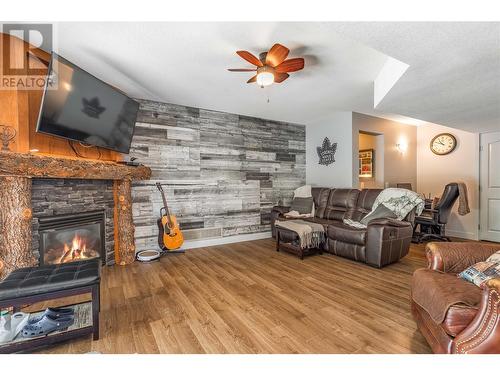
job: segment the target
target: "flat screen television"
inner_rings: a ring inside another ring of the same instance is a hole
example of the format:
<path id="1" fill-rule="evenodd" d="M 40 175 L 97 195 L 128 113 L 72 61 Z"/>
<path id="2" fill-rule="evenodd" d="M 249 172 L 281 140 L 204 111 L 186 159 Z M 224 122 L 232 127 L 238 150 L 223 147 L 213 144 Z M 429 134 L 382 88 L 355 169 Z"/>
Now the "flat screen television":
<path id="1" fill-rule="evenodd" d="M 46 86 L 44 92 L 36 132 L 48 134 L 87 144 L 109 149 L 123 153 L 129 153 L 132 138 L 139 105 L 136 101 L 55 53 L 52 53 Z"/>

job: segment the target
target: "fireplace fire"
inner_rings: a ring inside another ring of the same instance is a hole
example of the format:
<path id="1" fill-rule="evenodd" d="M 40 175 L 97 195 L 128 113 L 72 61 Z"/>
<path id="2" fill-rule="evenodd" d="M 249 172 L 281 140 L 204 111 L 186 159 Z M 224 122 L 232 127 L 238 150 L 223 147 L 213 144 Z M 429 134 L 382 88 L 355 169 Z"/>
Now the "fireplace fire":
<path id="1" fill-rule="evenodd" d="M 47 263 L 47 260 L 53 260 L 49 263 L 67 263 L 73 261 L 86 259 L 90 259 L 99 256 L 99 254 L 96 250 L 87 247 L 87 237 L 83 235 L 75 234 L 70 244 L 64 243 L 63 247 L 47 249 L 45 250 L 44 259 L 45 263 Z"/>
<path id="2" fill-rule="evenodd" d="M 104 234 L 104 226 L 105 220 L 103 211 L 97 211 L 78 214 L 44 217 L 39 219 L 40 249 L 40 264 L 58 264 L 100 257 L 104 260 L 105 239 Z"/>

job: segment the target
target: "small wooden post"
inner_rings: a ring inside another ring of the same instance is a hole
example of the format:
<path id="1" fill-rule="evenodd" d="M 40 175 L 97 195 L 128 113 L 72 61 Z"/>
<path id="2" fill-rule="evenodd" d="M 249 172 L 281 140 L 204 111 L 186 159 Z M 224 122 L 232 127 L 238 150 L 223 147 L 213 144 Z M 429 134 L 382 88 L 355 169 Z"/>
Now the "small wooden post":
<path id="1" fill-rule="evenodd" d="M 134 226 L 132 214 L 131 179 L 114 180 L 115 218 L 114 216 L 115 232 L 115 258 L 116 264 L 123 265 L 127 265 L 133 263 L 135 259 L 135 249 Z"/>
<path id="2" fill-rule="evenodd" d="M 31 179 L 24 177 L 19 177 L 8 176 L 0 178 L 0 281 L 4 278 L 12 271 L 16 269 L 35 265 L 36 262 L 32 252 L 32 235 L 31 186 Z"/>

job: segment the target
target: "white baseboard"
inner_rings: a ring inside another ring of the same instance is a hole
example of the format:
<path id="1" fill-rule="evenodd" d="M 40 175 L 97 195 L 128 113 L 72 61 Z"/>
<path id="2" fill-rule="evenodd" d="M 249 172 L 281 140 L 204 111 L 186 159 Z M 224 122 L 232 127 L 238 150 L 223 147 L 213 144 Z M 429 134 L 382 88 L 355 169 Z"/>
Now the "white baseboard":
<path id="1" fill-rule="evenodd" d="M 478 240 L 478 233 L 468 232 L 461 231 L 449 230 L 447 228 L 446 233 L 446 235 L 452 237 L 460 238 L 465 239 L 474 240 Z"/>
<path id="2" fill-rule="evenodd" d="M 233 243 L 248 241 L 271 238 L 272 236 L 271 231 L 257 233 L 247 234 L 224 237 L 211 238 L 196 240 L 186 240 L 181 248 L 182 250 L 190 249 L 194 249 L 204 247 L 214 246 Z M 453 237 L 474 240 L 478 240 L 478 234 L 476 233 L 459 231 L 447 230 L 445 235 Z"/>
<path id="3" fill-rule="evenodd" d="M 182 249 L 192 249 L 204 247 L 221 245 L 225 244 L 256 240 L 261 239 L 265 239 L 273 237 L 271 231 L 265 232 L 239 235 L 224 237 L 211 238 L 207 239 L 193 240 L 186 240 L 181 248 Z"/>

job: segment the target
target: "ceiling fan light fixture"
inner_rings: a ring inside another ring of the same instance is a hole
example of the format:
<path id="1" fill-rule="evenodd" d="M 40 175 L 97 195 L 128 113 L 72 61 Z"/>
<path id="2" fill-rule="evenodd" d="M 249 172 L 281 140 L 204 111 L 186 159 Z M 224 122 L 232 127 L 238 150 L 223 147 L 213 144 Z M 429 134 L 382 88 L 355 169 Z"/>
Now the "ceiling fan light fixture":
<path id="1" fill-rule="evenodd" d="M 256 81 L 259 86 L 262 87 L 268 86 L 274 83 L 275 79 L 274 73 L 274 69 L 268 66 L 264 66 L 259 68 L 258 67 L 257 72 Z"/>
<path id="2" fill-rule="evenodd" d="M 268 86 L 274 83 L 274 74 L 270 72 L 264 71 L 265 72 L 258 73 L 256 80 L 257 84 L 262 87 Z"/>
<path id="3" fill-rule="evenodd" d="M 304 69 L 304 58 L 298 58 L 286 59 L 290 51 L 288 48 L 278 43 L 273 45 L 269 51 L 261 53 L 258 58 L 248 51 L 240 50 L 236 52 L 239 56 L 257 68 L 245 68 L 227 69 L 232 72 L 255 72 L 257 73 L 247 80 L 247 84 L 256 83 L 262 88 L 273 84 L 274 83 L 279 84 L 286 80 L 290 76 L 288 73 Z"/>

